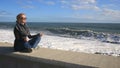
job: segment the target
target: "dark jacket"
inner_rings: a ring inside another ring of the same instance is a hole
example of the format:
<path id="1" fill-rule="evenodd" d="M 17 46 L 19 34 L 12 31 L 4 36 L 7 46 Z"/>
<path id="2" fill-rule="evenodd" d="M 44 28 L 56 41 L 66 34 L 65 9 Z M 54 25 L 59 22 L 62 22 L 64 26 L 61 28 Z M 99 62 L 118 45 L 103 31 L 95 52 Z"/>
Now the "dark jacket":
<path id="1" fill-rule="evenodd" d="M 15 38 L 14 43 L 14 50 L 19 51 L 25 49 L 24 44 L 26 41 L 23 39 L 27 37 L 32 38 L 38 35 L 31 35 L 28 27 L 25 23 L 24 25 L 22 24 L 16 23 L 15 27 L 14 28 L 14 34 Z"/>

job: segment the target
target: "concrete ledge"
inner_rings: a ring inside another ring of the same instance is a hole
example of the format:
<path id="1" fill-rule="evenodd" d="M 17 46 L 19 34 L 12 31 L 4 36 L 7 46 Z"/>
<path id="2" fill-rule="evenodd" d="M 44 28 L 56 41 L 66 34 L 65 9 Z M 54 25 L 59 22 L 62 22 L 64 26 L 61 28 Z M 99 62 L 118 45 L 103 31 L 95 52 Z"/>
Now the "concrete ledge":
<path id="1" fill-rule="evenodd" d="M 101 55 L 91 54 L 82 53 L 66 51 L 57 50 L 44 48 L 41 48 L 32 52 L 33 53 L 25 53 L 15 52 L 14 53 L 13 48 L 11 44 L 0 44 L 0 68 L 120 68 L 120 57 L 105 56 Z"/>
<path id="2" fill-rule="evenodd" d="M 73 64 L 62 62 L 56 61 L 52 61 L 47 59 L 43 59 L 39 58 L 40 60 L 44 60 L 43 61 L 39 61 L 39 62 L 35 60 L 30 61 L 32 60 L 30 60 L 21 58 L 9 56 L 4 55 L 0 55 L 0 68 L 96 68 L 91 66 L 79 65 Z M 55 63 L 50 63 L 50 62 L 54 62 Z M 28 58 L 27 56 L 26 58 Z"/>

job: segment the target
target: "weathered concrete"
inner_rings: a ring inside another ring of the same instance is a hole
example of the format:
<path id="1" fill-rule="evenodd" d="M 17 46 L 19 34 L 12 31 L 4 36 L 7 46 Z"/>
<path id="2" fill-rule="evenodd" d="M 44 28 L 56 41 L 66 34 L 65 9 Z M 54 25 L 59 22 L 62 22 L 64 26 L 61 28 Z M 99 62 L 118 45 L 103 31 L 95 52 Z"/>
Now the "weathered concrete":
<path id="1" fill-rule="evenodd" d="M 120 57 L 106 56 L 94 54 L 89 54 L 76 52 L 64 51 L 52 49 L 45 48 L 41 48 L 32 52 L 33 53 L 26 53 L 14 52 L 11 44 L 1 44 L 0 42 L 0 68 L 120 68 Z"/>

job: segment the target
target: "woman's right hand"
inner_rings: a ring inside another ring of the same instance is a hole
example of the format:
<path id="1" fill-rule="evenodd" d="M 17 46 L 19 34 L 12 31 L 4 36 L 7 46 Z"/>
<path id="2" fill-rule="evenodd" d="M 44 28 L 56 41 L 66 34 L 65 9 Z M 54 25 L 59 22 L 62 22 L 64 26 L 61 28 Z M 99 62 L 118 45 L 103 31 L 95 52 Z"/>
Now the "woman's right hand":
<path id="1" fill-rule="evenodd" d="M 24 38 L 25 42 L 28 42 L 30 39 L 27 37 Z"/>
<path id="2" fill-rule="evenodd" d="M 39 32 L 40 37 L 44 36 L 43 35 L 42 31 L 40 34 Z"/>

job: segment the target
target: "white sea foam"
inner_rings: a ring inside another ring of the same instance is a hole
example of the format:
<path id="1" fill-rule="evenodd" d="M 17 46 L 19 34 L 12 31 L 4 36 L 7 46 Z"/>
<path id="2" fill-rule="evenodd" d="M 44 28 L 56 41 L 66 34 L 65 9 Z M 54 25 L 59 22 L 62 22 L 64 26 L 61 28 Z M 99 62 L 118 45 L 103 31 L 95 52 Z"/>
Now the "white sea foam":
<path id="1" fill-rule="evenodd" d="M 56 36 L 47 35 L 45 34 L 42 38 L 39 44 L 40 47 L 49 48 L 64 50 L 71 51 L 79 52 L 92 53 L 107 55 L 118 56 L 120 55 L 120 44 L 116 44 L 106 43 L 96 40 L 82 39 L 68 38 Z M 0 29 L 0 42 L 6 42 L 13 43 L 14 41 L 14 36 L 13 31 L 9 29 L 10 30 L 6 30 Z"/>
<path id="2" fill-rule="evenodd" d="M 7 29 L 0 29 L 0 42 L 6 42 L 13 43 L 14 39 L 14 35 L 12 31 L 13 30 Z"/>

